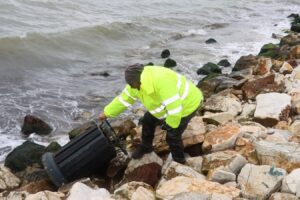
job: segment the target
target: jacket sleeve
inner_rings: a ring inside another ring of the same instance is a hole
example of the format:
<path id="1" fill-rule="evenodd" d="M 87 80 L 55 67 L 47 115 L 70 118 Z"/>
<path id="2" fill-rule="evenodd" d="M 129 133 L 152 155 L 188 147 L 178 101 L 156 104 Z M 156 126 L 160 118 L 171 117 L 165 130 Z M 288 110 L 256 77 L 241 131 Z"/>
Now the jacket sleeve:
<path id="1" fill-rule="evenodd" d="M 129 85 L 126 85 L 126 86 L 120 95 L 114 98 L 104 109 L 104 114 L 108 117 L 116 117 L 123 112 L 130 106 L 135 102 L 136 98 L 136 94 L 133 90 Z"/>
<path id="2" fill-rule="evenodd" d="M 167 112 L 167 116 L 165 121 L 169 126 L 173 128 L 177 128 L 179 125 L 181 120 L 182 114 L 182 108 L 183 110 L 182 104 L 177 86 L 175 82 L 174 83 L 172 82 L 168 83 L 164 81 L 162 81 L 160 85 L 159 91 L 159 95 L 162 101 L 163 106 L 164 105 Z"/>

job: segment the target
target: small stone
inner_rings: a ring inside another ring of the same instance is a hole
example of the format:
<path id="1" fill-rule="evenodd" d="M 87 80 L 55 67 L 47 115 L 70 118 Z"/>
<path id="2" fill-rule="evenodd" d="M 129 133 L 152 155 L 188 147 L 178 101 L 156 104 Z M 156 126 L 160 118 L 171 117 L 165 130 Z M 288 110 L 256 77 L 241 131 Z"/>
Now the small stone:
<path id="1" fill-rule="evenodd" d="M 53 130 L 51 126 L 42 120 L 37 117 L 30 115 L 26 115 L 24 119 L 24 121 L 22 126 L 22 130 L 21 130 L 23 134 L 28 135 L 32 133 L 35 133 L 41 135 L 48 135 Z"/>
<path id="2" fill-rule="evenodd" d="M 170 56 L 170 51 L 167 49 L 166 49 L 162 51 L 161 54 L 161 58 L 164 58 L 162 59 L 167 58 Z"/>
<path id="3" fill-rule="evenodd" d="M 217 43 L 217 41 L 215 39 L 211 38 L 205 41 L 206 44 L 210 44 Z"/>
<path id="4" fill-rule="evenodd" d="M 227 67 L 231 66 L 231 64 L 227 59 L 223 59 L 217 63 L 217 65 L 225 67 Z"/>
<path id="5" fill-rule="evenodd" d="M 230 172 L 220 169 L 216 169 L 216 170 L 212 172 L 211 177 L 210 175 L 209 180 L 216 182 L 221 183 L 221 184 L 233 181 L 237 180 L 236 179 L 236 175 L 234 173 Z"/>
<path id="6" fill-rule="evenodd" d="M 171 68 L 175 67 L 176 65 L 177 67 L 177 64 L 175 60 L 169 58 L 165 61 L 164 66 L 164 67 Z"/>

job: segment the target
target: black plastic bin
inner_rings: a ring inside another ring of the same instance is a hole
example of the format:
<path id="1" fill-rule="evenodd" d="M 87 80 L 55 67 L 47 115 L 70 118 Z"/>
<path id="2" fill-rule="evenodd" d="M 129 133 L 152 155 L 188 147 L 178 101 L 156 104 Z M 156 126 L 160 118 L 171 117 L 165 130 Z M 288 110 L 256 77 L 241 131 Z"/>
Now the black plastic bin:
<path id="1" fill-rule="evenodd" d="M 45 153 L 42 158 L 43 164 L 47 172 L 54 184 L 58 187 L 62 185 L 80 178 L 106 171 L 110 160 L 116 156 L 114 145 L 110 142 L 101 129 L 99 129 L 96 124 L 95 126 L 90 128 L 79 136 L 71 141 L 60 149 L 57 153 Z"/>

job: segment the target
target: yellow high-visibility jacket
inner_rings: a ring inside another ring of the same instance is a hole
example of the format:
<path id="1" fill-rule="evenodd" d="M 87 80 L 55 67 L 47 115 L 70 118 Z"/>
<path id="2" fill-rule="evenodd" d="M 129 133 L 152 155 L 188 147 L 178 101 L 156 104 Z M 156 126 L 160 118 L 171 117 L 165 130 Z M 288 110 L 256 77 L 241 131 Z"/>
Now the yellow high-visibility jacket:
<path id="1" fill-rule="evenodd" d="M 203 98 L 202 92 L 193 83 L 189 81 L 182 75 L 177 74 L 176 72 L 167 68 L 158 66 L 145 66 L 141 76 L 141 83 L 140 90 L 132 88 L 127 84 L 125 88 L 121 94 L 113 99 L 111 103 L 104 108 L 104 114 L 108 117 L 116 117 L 128 107 L 132 105 L 138 98 L 149 112 L 158 119 L 164 119 L 169 126 L 176 129 L 179 125 L 182 117 L 188 116 L 198 108 Z"/>

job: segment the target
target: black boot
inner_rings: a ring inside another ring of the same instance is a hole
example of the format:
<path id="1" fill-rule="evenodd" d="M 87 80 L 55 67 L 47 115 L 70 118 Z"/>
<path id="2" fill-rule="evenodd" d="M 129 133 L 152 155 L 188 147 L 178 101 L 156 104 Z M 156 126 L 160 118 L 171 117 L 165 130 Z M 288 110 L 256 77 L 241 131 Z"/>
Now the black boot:
<path id="1" fill-rule="evenodd" d="M 153 151 L 153 147 L 146 147 L 142 145 L 139 145 L 136 150 L 132 153 L 131 157 L 133 158 L 131 159 L 139 159 L 143 157 L 143 155 L 149 153 Z"/>

